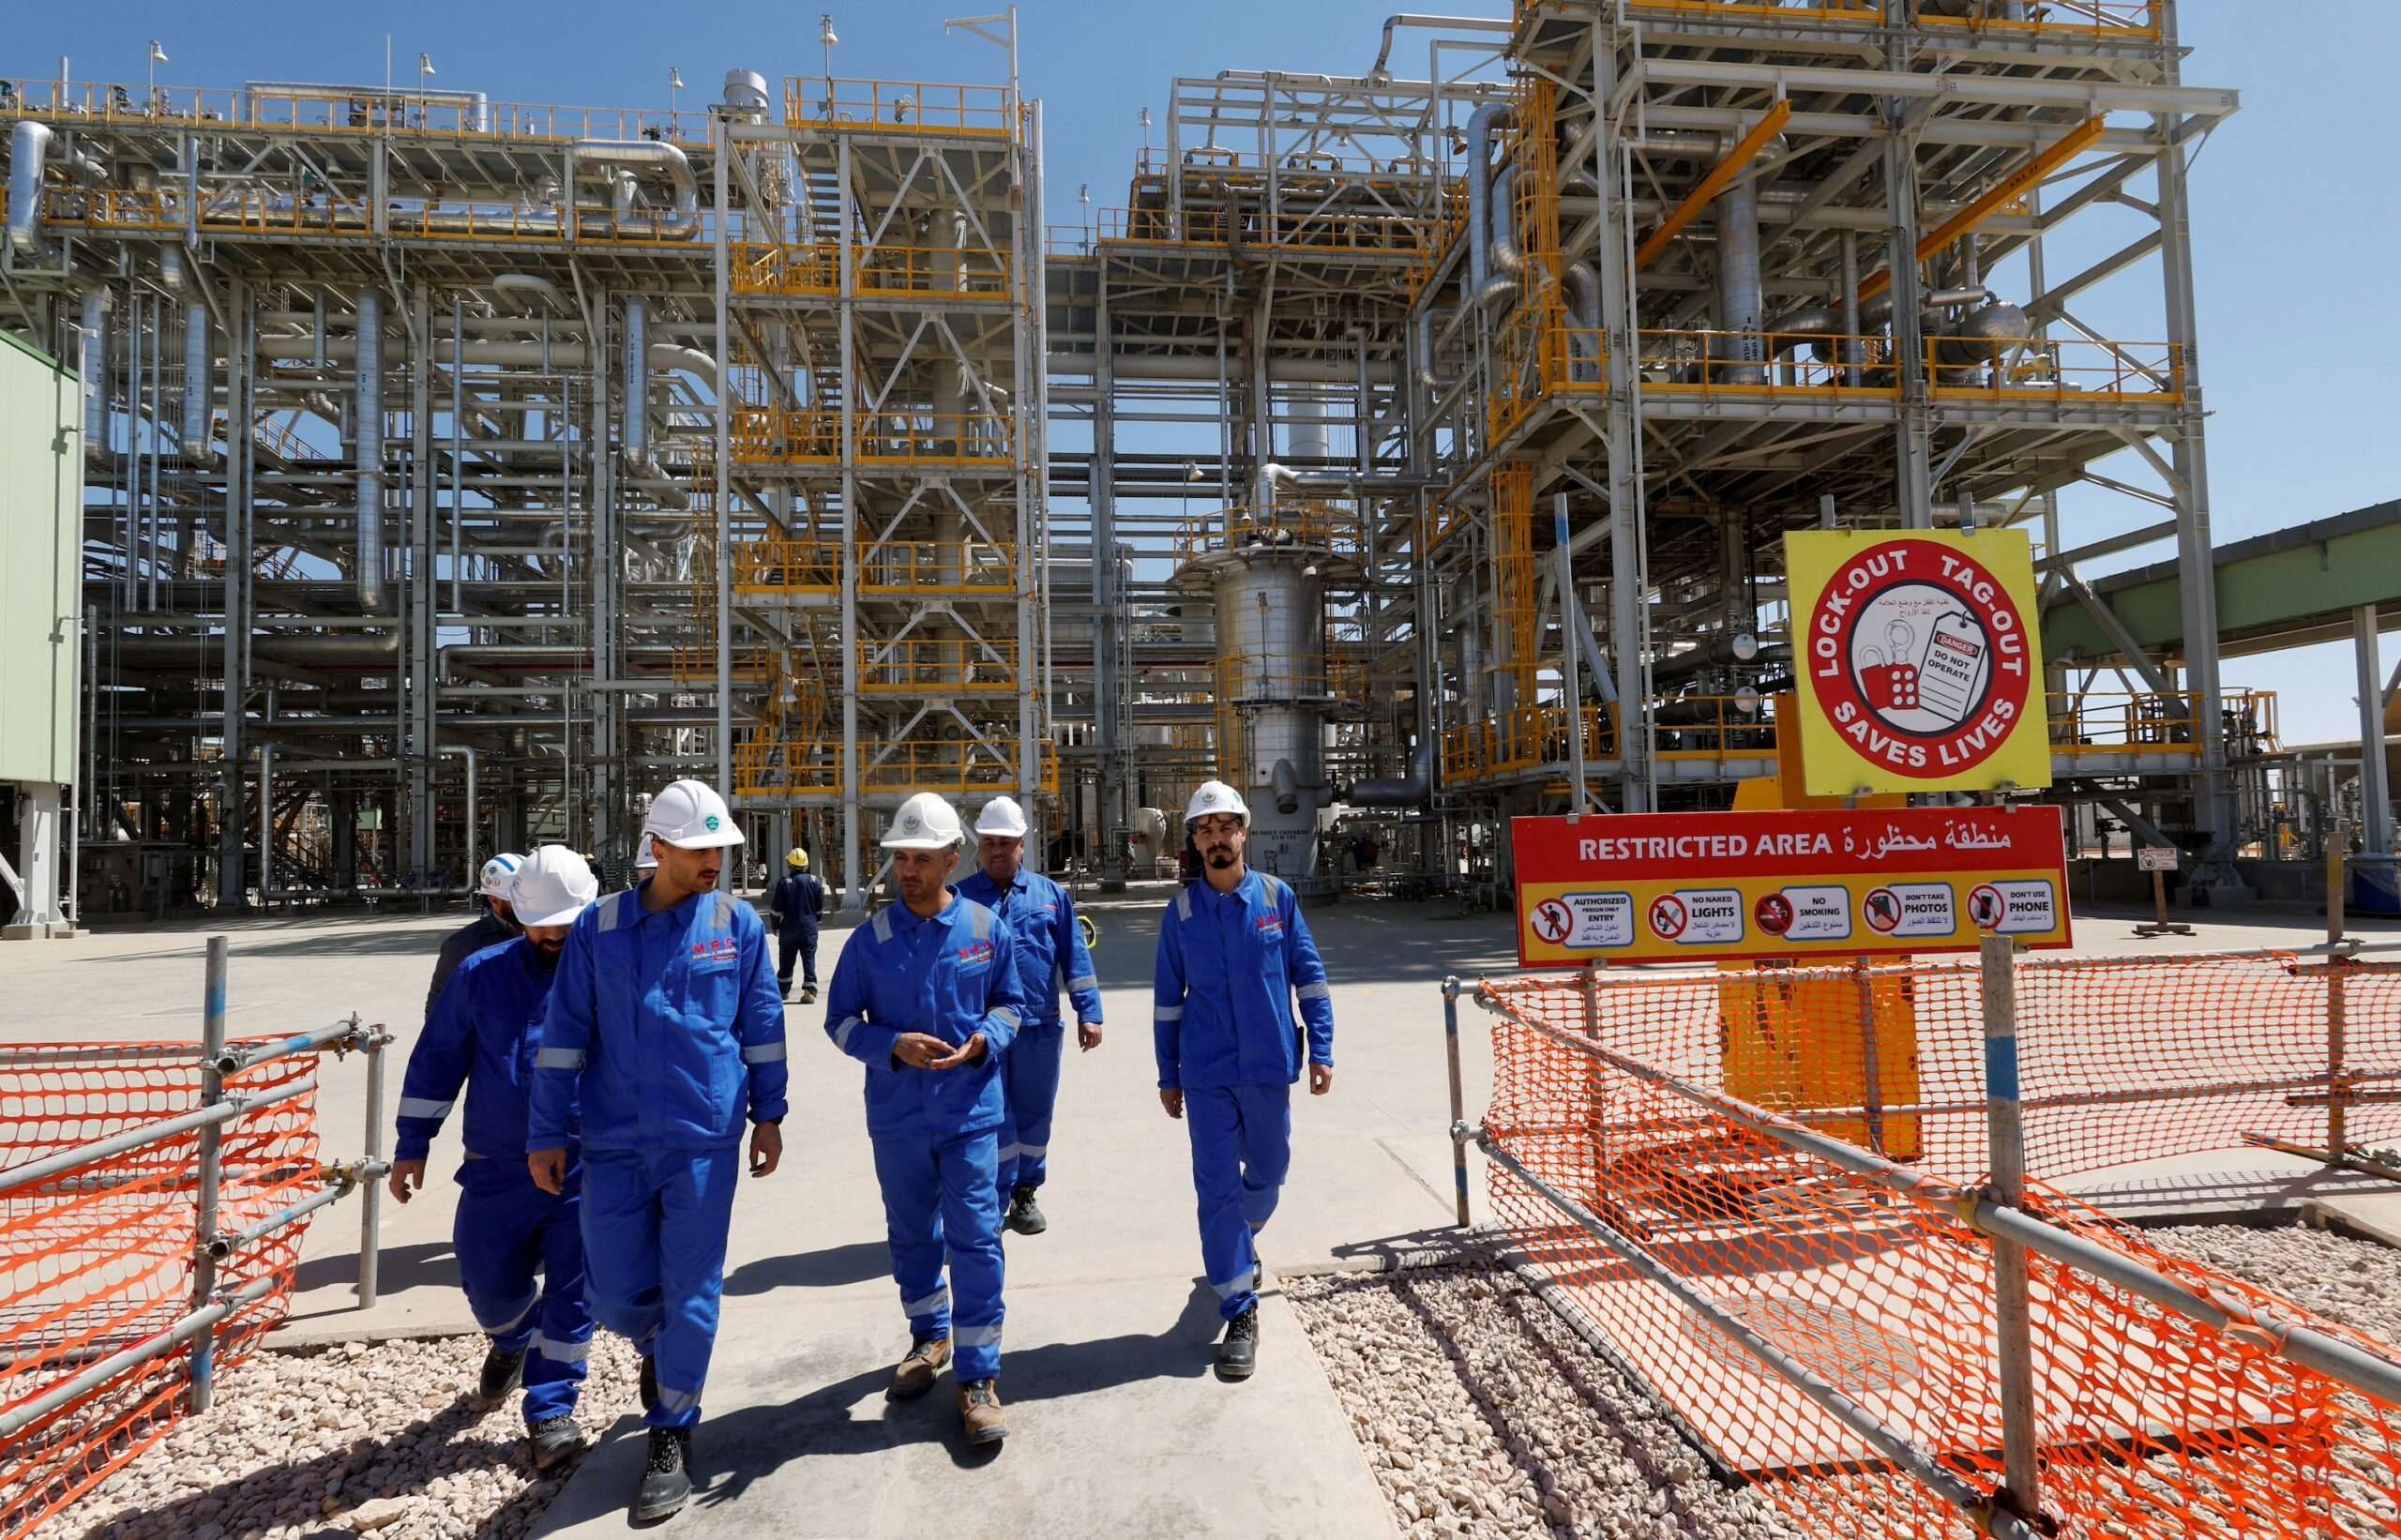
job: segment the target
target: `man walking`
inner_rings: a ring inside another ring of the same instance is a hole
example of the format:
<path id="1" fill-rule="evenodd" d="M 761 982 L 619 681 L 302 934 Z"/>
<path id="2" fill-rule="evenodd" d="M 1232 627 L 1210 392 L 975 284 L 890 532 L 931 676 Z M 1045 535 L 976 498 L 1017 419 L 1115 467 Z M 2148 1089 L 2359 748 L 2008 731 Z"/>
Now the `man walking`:
<path id="1" fill-rule="evenodd" d="M 1217 1372 L 1227 1380 L 1246 1379 L 1255 1369 L 1260 1274 L 1254 1240 L 1276 1208 L 1290 1164 L 1290 1086 L 1301 1076 L 1303 1034 L 1292 1010 L 1296 993 L 1306 1032 L 1310 1093 L 1321 1096 L 1331 1090 L 1333 1019 L 1325 974 L 1291 887 L 1269 874 L 1249 871 L 1244 858 L 1248 811 L 1238 793 L 1223 783 L 1210 780 L 1194 792 L 1185 823 L 1202 866 L 1201 877 L 1177 895 L 1163 917 L 1155 980 L 1155 1037 L 1161 1101 L 1169 1116 L 1187 1121 L 1205 1271 L 1228 1326 L 1217 1353 Z"/>
<path id="2" fill-rule="evenodd" d="M 838 1049 L 866 1064 L 867 1118 L 885 1211 L 891 1264 L 914 1340 L 887 1394 L 909 1400 L 929 1392 L 945 1365 L 953 1368 L 962 1423 L 972 1444 L 996 1443 L 1007 1431 L 996 1387 L 1004 1311 L 998 1159 L 1003 1097 L 998 1066 L 1020 1027 L 1015 938 L 993 913 L 946 885 L 962 837 L 958 813 L 938 796 L 919 793 L 902 805 L 883 839 L 900 899 L 852 932 L 834 971 L 825 1028 Z"/>
<path id="3" fill-rule="evenodd" d="M 1035 1197 L 1047 1175 L 1047 1153 L 1059 1085 L 1065 1034 L 1057 997 L 1062 977 L 1077 1013 L 1080 1049 L 1088 1052 L 1102 1040 L 1103 1016 L 1095 970 L 1070 896 L 1050 878 L 1022 868 L 1028 821 L 1016 800 L 1002 795 L 986 804 L 975 823 L 980 868 L 959 883 L 959 894 L 990 909 L 1009 927 L 1016 947 L 1018 977 L 1023 1000 L 1023 1029 L 1002 1061 L 1005 1111 L 998 1157 L 1001 1185 L 1011 1195 L 1005 1224 L 1025 1236 L 1041 1233 L 1048 1226 Z"/>
<path id="4" fill-rule="evenodd" d="M 522 859 L 518 854 L 498 853 L 486 862 L 479 872 L 476 918 L 444 940 L 427 998 L 426 1014 L 430 1018 L 449 978 L 465 959 L 481 951 L 514 939 L 520 930 L 507 895 Z"/>
<path id="5" fill-rule="evenodd" d="M 478 1389 L 485 1402 L 497 1402 L 521 1381 L 533 1466 L 545 1471 L 579 1452 L 587 1441 L 573 1417 L 595 1324 L 584 1299 L 584 1252 L 579 1227 L 580 1173 L 570 1128 L 566 1170 L 556 1192 L 538 1187 L 525 1164 L 528 1090 L 536 1041 L 569 926 L 597 894 L 597 883 L 581 856 L 562 846 L 539 849 L 517 868 L 510 895 L 524 932 L 517 940 L 479 951 L 458 967 L 410 1055 L 401 1093 L 389 1191 L 404 1205 L 422 1185 L 430 1144 L 464 1086 L 467 1103 L 461 1129 L 465 1158 L 456 1177 L 461 1190 L 454 1215 L 454 1247 L 471 1312 L 491 1340 Z"/>
<path id="6" fill-rule="evenodd" d="M 593 1314 L 640 1348 L 649 1449 L 634 1513 L 642 1521 L 672 1515 L 689 1498 L 690 1442 L 717 1329 L 723 1266 L 745 1117 L 751 1123 L 750 1173 L 767 1176 L 779 1162 L 787 1073 L 782 1002 L 775 989 L 763 927 L 753 907 L 718 889 L 725 851 L 744 839 L 721 796 L 701 781 L 679 779 L 657 795 L 643 825 L 659 865 L 648 881 L 596 903 L 570 928 L 539 1042 L 527 1140 L 530 1169 L 544 1191 L 562 1191 L 570 1129 L 581 1105 L 583 1167 L 582 1226 Z"/>
<path id="7" fill-rule="evenodd" d="M 778 881 L 770 897 L 770 919 L 777 929 L 778 942 L 778 982 L 782 994 L 789 999 L 796 955 L 803 967 L 802 1004 L 815 1004 L 818 990 L 816 963 L 820 923 L 825 905 L 825 884 L 808 870 L 808 858 L 803 848 L 795 847 L 787 855 L 788 874 Z"/>

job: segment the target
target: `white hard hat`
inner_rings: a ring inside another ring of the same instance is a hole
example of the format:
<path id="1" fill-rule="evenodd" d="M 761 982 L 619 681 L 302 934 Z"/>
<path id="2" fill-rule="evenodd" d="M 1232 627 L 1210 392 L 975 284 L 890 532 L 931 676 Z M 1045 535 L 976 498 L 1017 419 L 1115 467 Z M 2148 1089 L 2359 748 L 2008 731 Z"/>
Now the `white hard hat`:
<path id="1" fill-rule="evenodd" d="M 882 848 L 893 850 L 945 850 L 959 844 L 963 837 L 958 814 L 949 803 L 932 793 L 919 793 L 904 801 L 880 842 Z"/>
<path id="2" fill-rule="evenodd" d="M 582 856 L 566 846 L 552 845 L 539 848 L 521 864 L 510 895 L 520 923 L 531 928 L 570 924 L 596 897 L 599 885 Z"/>
<path id="3" fill-rule="evenodd" d="M 1004 795 L 994 797 L 983 806 L 973 830 L 979 837 L 1025 838 L 1029 831 L 1028 822 L 1020 806 L 1013 798 Z"/>
<path id="4" fill-rule="evenodd" d="M 1210 779 L 1197 788 L 1189 801 L 1185 817 L 1187 824 L 1207 816 L 1231 814 L 1239 817 L 1246 823 L 1250 815 L 1246 803 L 1238 792 L 1224 782 Z"/>
<path id="5" fill-rule="evenodd" d="M 508 898 L 511 885 L 523 859 L 515 853 L 501 853 L 493 855 L 480 868 L 480 891 L 484 896 L 504 900 Z"/>
<path id="6" fill-rule="evenodd" d="M 688 849 L 736 846 L 746 840 L 722 796 L 703 782 L 683 778 L 669 785 L 656 796 L 643 823 L 643 833 L 663 843 Z"/>
<path id="7" fill-rule="evenodd" d="M 651 836 L 646 831 L 640 839 L 634 864 L 636 870 L 655 870 L 658 863 Z"/>

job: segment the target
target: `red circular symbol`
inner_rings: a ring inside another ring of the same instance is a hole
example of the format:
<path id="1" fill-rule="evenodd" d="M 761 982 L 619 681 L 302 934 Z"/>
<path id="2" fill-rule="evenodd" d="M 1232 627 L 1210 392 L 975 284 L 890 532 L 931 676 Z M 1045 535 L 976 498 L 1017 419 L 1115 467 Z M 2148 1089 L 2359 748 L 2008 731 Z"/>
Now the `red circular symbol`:
<path id="1" fill-rule="evenodd" d="M 1807 620 L 1808 671 L 1815 702 L 1857 754 L 1901 776 L 1933 779 L 1971 770 L 1997 752 L 2030 708 L 2027 624 L 1999 578 L 1974 558 L 1931 541 L 1908 538 L 1879 543 L 1851 556 L 1833 572 Z"/>
<path id="2" fill-rule="evenodd" d="M 1870 892 L 1864 900 L 1863 907 L 1867 925 L 1880 933 L 1891 933 L 1897 928 L 1902 916 L 1902 906 L 1896 895 L 1890 888 L 1878 888 Z"/>
<path id="3" fill-rule="evenodd" d="M 1663 895 L 1653 901 L 1649 910 L 1649 923 L 1655 933 L 1664 940 L 1676 940 L 1685 929 L 1688 916 L 1684 901 L 1672 895 Z"/>
<path id="4" fill-rule="evenodd" d="M 1768 935 L 1781 936 L 1789 930 L 1794 919 L 1794 910 L 1790 901 L 1781 893 L 1771 893 L 1761 897 L 1755 905 L 1754 915 L 1759 928 Z"/>
<path id="5" fill-rule="evenodd" d="M 1573 917 L 1568 906 L 1558 898 L 1543 900 L 1535 909 L 1531 920 L 1532 927 L 1538 939 L 1551 944 L 1563 944 L 1572 929 Z"/>
<path id="6" fill-rule="evenodd" d="M 1988 883 L 1979 885 L 1972 890 L 1968 899 L 1968 912 L 1972 923 L 1980 929 L 1996 929 L 2005 917 L 2006 908 L 2003 897 L 1996 886 Z"/>

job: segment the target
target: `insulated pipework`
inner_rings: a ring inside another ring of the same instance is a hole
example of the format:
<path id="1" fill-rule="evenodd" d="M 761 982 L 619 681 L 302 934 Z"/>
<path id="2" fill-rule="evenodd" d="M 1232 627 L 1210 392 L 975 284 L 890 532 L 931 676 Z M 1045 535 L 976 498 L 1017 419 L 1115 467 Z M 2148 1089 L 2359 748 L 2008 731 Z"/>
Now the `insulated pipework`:
<path id="1" fill-rule="evenodd" d="M 362 611 L 374 614 L 385 609 L 383 516 L 384 507 L 383 439 L 382 294 L 372 286 L 360 290 L 356 302 L 357 334 L 355 355 L 356 382 L 355 452 L 357 474 L 357 523 L 355 571 L 356 599 Z"/>
<path id="2" fill-rule="evenodd" d="M 196 300 L 187 305 L 184 341 L 182 421 L 180 438 L 184 458 L 198 465 L 214 462 L 213 426 L 214 410 L 212 369 L 213 355 L 210 314 L 205 304 Z"/>

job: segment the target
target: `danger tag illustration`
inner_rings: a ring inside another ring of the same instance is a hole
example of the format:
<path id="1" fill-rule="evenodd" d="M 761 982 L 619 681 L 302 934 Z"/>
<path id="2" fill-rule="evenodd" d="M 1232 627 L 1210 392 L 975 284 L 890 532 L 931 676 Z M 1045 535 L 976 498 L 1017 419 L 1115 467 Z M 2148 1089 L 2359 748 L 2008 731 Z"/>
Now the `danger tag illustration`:
<path id="1" fill-rule="evenodd" d="M 1895 536 L 1863 536 L 1843 532 L 1799 532 L 1786 536 L 1802 674 L 1799 695 L 1805 777 L 1811 794 L 2044 786 L 2050 780 L 2029 541 L 2021 531 L 1993 531 L 1971 535 L 1926 531 Z"/>

